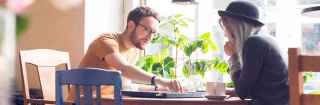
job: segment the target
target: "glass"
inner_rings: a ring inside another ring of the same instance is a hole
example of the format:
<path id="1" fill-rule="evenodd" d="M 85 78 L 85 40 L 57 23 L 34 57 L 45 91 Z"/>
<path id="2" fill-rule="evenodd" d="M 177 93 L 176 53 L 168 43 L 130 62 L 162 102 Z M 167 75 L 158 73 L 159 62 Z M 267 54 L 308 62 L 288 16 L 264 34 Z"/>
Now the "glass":
<path id="1" fill-rule="evenodd" d="M 137 24 L 141 26 L 144 28 L 144 32 L 149 35 L 150 35 L 157 33 L 154 31 L 150 28 L 149 28 L 146 26 L 140 23 Z"/>

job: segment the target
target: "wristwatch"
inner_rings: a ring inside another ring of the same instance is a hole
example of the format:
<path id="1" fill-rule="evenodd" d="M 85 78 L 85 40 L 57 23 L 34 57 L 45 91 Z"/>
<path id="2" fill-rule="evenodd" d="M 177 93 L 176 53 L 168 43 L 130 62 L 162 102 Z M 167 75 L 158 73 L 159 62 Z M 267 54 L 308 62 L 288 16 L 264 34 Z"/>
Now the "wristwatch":
<path id="1" fill-rule="evenodd" d="M 156 88 L 153 90 L 157 91 L 157 87 L 158 88 L 155 81 L 156 76 L 153 76 L 151 79 L 151 85 L 152 85 Z"/>

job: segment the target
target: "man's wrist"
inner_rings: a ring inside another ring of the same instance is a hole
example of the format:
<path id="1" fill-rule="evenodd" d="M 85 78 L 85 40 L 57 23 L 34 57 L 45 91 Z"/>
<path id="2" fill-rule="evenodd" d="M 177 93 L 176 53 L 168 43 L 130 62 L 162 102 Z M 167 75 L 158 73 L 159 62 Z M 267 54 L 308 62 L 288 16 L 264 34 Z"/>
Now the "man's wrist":
<path id="1" fill-rule="evenodd" d="M 155 85 L 156 83 L 159 87 L 159 85 L 162 86 L 167 87 L 168 83 L 168 80 L 165 79 L 160 77 L 156 77 L 155 80 Z"/>
<path id="2" fill-rule="evenodd" d="M 156 80 L 156 76 L 152 76 L 151 81 L 151 86 L 152 84 L 155 88 L 154 89 L 156 92 L 158 88 L 155 78 Z"/>
<path id="3" fill-rule="evenodd" d="M 150 82 L 151 85 L 156 85 L 155 80 L 156 76 L 152 76 Z"/>

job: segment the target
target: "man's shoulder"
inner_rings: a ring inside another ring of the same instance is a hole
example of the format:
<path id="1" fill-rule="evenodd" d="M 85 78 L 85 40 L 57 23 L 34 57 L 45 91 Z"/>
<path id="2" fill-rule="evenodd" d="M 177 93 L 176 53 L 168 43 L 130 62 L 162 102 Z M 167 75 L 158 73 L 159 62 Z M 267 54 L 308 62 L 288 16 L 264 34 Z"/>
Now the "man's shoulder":
<path id="1" fill-rule="evenodd" d="M 107 45 L 111 45 L 118 46 L 119 42 L 118 44 L 118 38 L 119 34 L 117 33 L 103 33 L 105 34 L 101 34 L 95 41 L 95 43 L 103 44 Z"/>
<path id="2" fill-rule="evenodd" d="M 103 34 L 102 34 L 99 36 L 91 43 L 90 48 L 93 49 L 99 49 L 103 50 L 101 49 L 108 50 L 115 50 L 119 49 L 119 44 L 117 39 L 118 35 L 117 37 L 116 33 L 105 33 Z"/>
<path id="3" fill-rule="evenodd" d="M 105 33 L 101 34 L 98 38 L 107 39 L 117 40 L 119 36 L 120 33 L 113 32 L 115 33 Z"/>
<path id="4" fill-rule="evenodd" d="M 90 45 L 87 52 L 91 54 L 93 54 L 99 57 L 100 58 L 104 57 L 105 55 L 117 52 L 119 52 L 119 45 L 118 41 L 116 37 L 118 37 L 113 33 L 106 33 L 102 34 L 95 39 Z"/>

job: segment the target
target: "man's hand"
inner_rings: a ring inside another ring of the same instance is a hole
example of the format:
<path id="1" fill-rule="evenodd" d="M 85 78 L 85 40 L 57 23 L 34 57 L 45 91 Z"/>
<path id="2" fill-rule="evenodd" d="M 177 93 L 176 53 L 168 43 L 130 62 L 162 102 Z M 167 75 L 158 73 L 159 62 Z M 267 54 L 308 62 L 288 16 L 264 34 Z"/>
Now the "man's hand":
<path id="1" fill-rule="evenodd" d="M 224 52 L 229 56 L 231 56 L 236 52 L 235 49 L 236 51 L 235 46 L 234 42 L 229 41 L 225 43 L 224 48 Z"/>
<path id="2" fill-rule="evenodd" d="M 179 81 L 177 80 L 169 80 L 167 84 L 167 87 L 171 90 L 178 92 L 182 93 L 180 92 L 182 92 L 182 87 Z"/>
<path id="3" fill-rule="evenodd" d="M 155 78 L 159 81 L 157 82 L 163 87 L 168 89 L 165 90 L 169 91 L 182 92 L 182 90 L 183 90 L 181 85 L 179 81 L 177 80 L 173 80 L 161 78 Z"/>

